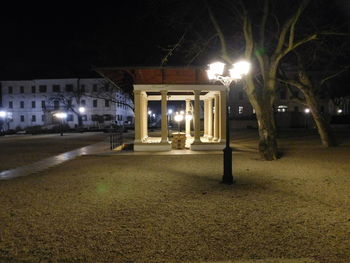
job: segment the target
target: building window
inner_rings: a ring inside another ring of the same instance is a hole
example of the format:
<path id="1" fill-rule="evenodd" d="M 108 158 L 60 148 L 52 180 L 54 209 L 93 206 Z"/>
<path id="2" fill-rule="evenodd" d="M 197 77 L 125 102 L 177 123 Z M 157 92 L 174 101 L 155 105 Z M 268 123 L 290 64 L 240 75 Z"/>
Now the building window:
<path id="1" fill-rule="evenodd" d="M 53 92 L 60 92 L 60 85 L 53 85 Z"/>
<path id="2" fill-rule="evenodd" d="M 97 89 L 97 84 L 93 84 L 93 92 L 97 92 L 98 88 Z"/>
<path id="3" fill-rule="evenodd" d="M 31 89 L 32 89 L 32 93 L 36 93 L 36 86 L 32 86 Z"/>
<path id="4" fill-rule="evenodd" d="M 66 92 L 73 92 L 73 85 L 71 84 L 66 84 L 65 88 Z"/>
<path id="5" fill-rule="evenodd" d="M 67 107 L 70 108 L 72 107 L 72 100 L 67 100 Z"/>
<path id="6" fill-rule="evenodd" d="M 82 116 L 82 121 L 87 121 L 87 115 L 82 115 L 81 118 Z"/>
<path id="7" fill-rule="evenodd" d="M 105 100 L 105 107 L 109 107 L 109 101 L 107 100 Z"/>
<path id="8" fill-rule="evenodd" d="M 41 101 L 41 106 L 44 110 L 46 107 L 46 102 L 45 101 Z"/>
<path id="9" fill-rule="evenodd" d="M 45 115 L 43 113 L 41 120 L 42 118 L 42 122 L 45 122 Z"/>
<path id="10" fill-rule="evenodd" d="M 20 101 L 20 108 L 22 108 L 23 110 L 24 106 L 24 101 Z"/>
<path id="11" fill-rule="evenodd" d="M 238 108 L 238 112 L 239 114 L 243 114 L 243 106 L 239 106 Z"/>
<path id="12" fill-rule="evenodd" d="M 21 115 L 20 117 L 20 121 L 23 122 L 25 121 L 24 115 Z"/>
<path id="13" fill-rule="evenodd" d="M 39 87 L 39 91 L 40 93 L 44 93 L 47 92 L 47 86 L 45 85 L 40 85 Z"/>
<path id="14" fill-rule="evenodd" d="M 80 88 L 80 90 L 83 94 L 85 91 L 85 85 L 81 85 Z"/>
<path id="15" fill-rule="evenodd" d="M 280 90 L 280 99 L 282 100 L 286 100 L 287 94 L 286 90 L 282 90 L 281 92 Z"/>
<path id="16" fill-rule="evenodd" d="M 288 108 L 286 105 L 279 105 L 277 109 L 278 112 L 286 112 Z"/>
<path id="17" fill-rule="evenodd" d="M 34 101 L 32 101 L 32 108 L 36 108 L 36 102 Z"/>
<path id="18" fill-rule="evenodd" d="M 11 94 L 13 93 L 13 88 L 14 87 L 10 86 L 8 88 L 8 93 Z"/>
<path id="19" fill-rule="evenodd" d="M 59 109 L 59 102 L 60 101 L 56 100 L 54 102 L 54 109 L 57 110 Z"/>
<path id="20" fill-rule="evenodd" d="M 34 122 L 36 122 L 36 115 L 32 115 L 31 121 Z"/>
<path id="21" fill-rule="evenodd" d="M 243 92 L 239 92 L 238 94 L 238 98 L 239 100 L 243 100 Z"/>
<path id="22" fill-rule="evenodd" d="M 93 107 L 97 107 L 97 100 L 93 100 Z"/>
<path id="23" fill-rule="evenodd" d="M 22 86 L 20 86 L 20 93 L 22 93 L 23 95 L 24 91 L 24 87 Z"/>
<path id="24" fill-rule="evenodd" d="M 81 100 L 80 106 L 81 105 L 82 106 L 86 106 L 86 101 L 85 100 Z"/>
<path id="25" fill-rule="evenodd" d="M 13 101 L 9 101 L 9 108 L 12 109 L 13 107 Z"/>
<path id="26" fill-rule="evenodd" d="M 67 121 L 74 121 L 74 119 L 73 114 L 68 114 L 67 119 Z"/>

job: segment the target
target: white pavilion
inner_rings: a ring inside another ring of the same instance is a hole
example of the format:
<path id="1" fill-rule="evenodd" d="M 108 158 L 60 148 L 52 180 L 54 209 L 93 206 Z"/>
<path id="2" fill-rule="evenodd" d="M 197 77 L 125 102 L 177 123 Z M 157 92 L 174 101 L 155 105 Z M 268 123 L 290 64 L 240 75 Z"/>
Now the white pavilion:
<path id="1" fill-rule="evenodd" d="M 114 82 L 124 74 L 128 74 L 133 80 L 134 104 L 134 111 L 135 117 L 134 122 L 135 128 L 134 151 L 171 151 L 172 149 L 168 128 L 168 101 L 186 101 L 186 113 L 190 111 L 190 105 L 193 105 L 192 114 L 193 120 L 185 119 L 186 143 L 190 150 L 198 151 L 205 150 L 221 150 L 225 147 L 226 133 L 226 90 L 225 86 L 221 85 L 210 84 L 207 77 L 205 70 L 198 68 L 111 68 L 107 69 L 101 69 L 98 71 Z M 161 105 L 161 137 L 153 137 L 149 136 L 148 127 L 148 101 L 160 101 Z M 193 131 L 191 131 L 191 121 L 193 121 Z M 203 112 L 201 112 L 201 102 L 203 107 Z"/>

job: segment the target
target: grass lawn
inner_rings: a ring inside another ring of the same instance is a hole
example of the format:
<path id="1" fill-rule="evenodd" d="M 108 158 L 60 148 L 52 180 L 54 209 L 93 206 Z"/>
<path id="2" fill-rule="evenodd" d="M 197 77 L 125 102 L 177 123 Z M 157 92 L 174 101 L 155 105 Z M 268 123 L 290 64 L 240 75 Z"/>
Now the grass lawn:
<path id="1" fill-rule="evenodd" d="M 0 182 L 0 262 L 209 262 L 274 258 L 308 258 L 323 262 L 350 262 L 350 145 L 348 141 L 337 148 L 323 149 L 313 137 L 295 138 L 281 138 L 280 145 L 285 151 L 284 158 L 271 162 L 260 161 L 254 149 L 254 140 L 240 136 L 233 159 L 237 184 L 232 186 L 219 184 L 222 171 L 222 155 L 159 156 L 155 155 L 133 156 L 124 155 L 84 156 L 36 175 Z"/>
<path id="2" fill-rule="evenodd" d="M 19 135 L 0 137 L 0 154 L 1 158 L 0 167 L 0 171 L 14 168 L 31 163 L 65 152 L 69 151 L 91 144 L 103 141 L 107 135 L 103 133 L 65 133 L 63 137 L 58 134 L 36 135 Z"/>

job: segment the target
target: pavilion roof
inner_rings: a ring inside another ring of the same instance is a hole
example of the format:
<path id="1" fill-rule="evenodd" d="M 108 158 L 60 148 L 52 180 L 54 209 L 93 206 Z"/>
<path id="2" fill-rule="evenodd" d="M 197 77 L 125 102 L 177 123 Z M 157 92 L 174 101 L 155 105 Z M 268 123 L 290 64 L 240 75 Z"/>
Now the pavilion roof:
<path id="1" fill-rule="evenodd" d="M 206 73 L 205 69 L 197 67 L 123 67 L 117 68 L 97 68 L 94 70 L 101 75 L 114 83 L 119 85 L 126 81 L 132 82 L 132 84 L 140 84 L 144 85 L 151 84 L 204 84 L 210 84 Z"/>

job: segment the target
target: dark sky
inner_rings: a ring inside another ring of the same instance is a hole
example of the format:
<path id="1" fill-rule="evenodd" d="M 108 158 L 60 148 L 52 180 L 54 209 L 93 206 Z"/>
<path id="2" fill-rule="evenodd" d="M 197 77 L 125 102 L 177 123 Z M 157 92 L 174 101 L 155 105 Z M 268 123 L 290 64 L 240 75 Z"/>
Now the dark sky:
<path id="1" fill-rule="evenodd" d="M 60 1 L 47 1 L 43 4 L 36 4 L 31 1 L 25 5 L 16 1 L 11 7 L 3 8 L 0 17 L 1 40 L 0 45 L 0 79 L 15 77 L 20 78 L 36 73 L 43 74 L 53 72 L 74 72 L 82 72 L 94 66 L 115 66 L 160 65 L 162 56 L 166 53 L 160 48 L 175 43 L 180 36 L 181 29 L 176 32 L 170 27 L 164 23 L 164 14 L 157 13 L 152 7 L 159 0 L 135 0 L 133 1 L 92 1 L 86 1 L 80 6 L 72 5 L 73 1 L 68 2 Z M 336 0 L 341 15 L 350 18 L 350 0 Z M 169 2 L 168 12 L 172 10 L 171 4 L 178 3 L 173 0 L 161 1 L 166 8 Z"/>
<path id="2" fill-rule="evenodd" d="M 64 68 L 68 71 L 73 70 L 79 71 L 84 68 L 95 66 L 156 65 L 160 63 L 161 51 L 159 47 L 165 41 L 164 26 L 156 20 L 150 11 L 150 4 L 145 5 L 140 1 L 115 1 L 116 5 L 106 3 L 94 2 L 90 5 L 88 0 L 80 7 L 67 4 L 55 4 L 47 0 L 45 5 L 12 6 L 5 10 L 3 9 L 0 18 L 0 27 L 2 34 L 2 39 L 0 43 L 0 75 L 21 74 L 28 71 L 53 71 Z M 163 32 L 160 36 L 159 32 Z"/>

